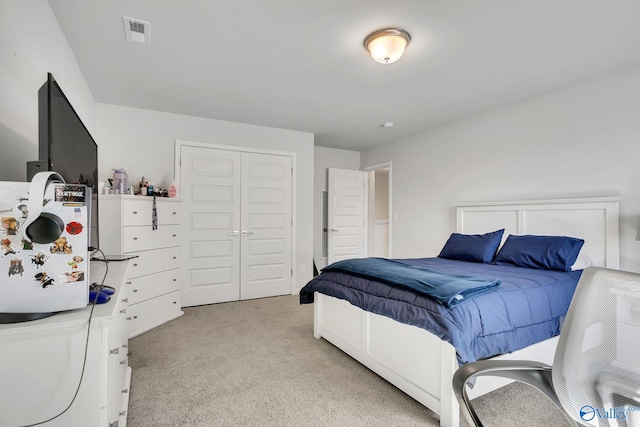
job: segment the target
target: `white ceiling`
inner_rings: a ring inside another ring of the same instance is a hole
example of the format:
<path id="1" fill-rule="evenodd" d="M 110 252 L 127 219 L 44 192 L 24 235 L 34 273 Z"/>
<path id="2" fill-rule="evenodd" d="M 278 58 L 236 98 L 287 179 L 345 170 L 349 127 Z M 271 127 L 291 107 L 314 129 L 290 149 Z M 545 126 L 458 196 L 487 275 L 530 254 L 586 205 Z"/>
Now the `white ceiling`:
<path id="1" fill-rule="evenodd" d="M 640 0 L 190 0 L 49 0 L 97 102 L 310 132 L 315 134 L 316 145 L 357 150 L 378 146 L 432 128 L 620 70 L 640 63 Z M 370 32 L 385 27 L 399 27 L 409 31 L 413 39 L 403 58 L 393 65 L 380 65 L 371 59 L 361 43 Z M 125 42 L 123 16 L 151 22 L 150 46 Z M 395 121 L 394 129 L 381 129 L 382 122 Z"/>

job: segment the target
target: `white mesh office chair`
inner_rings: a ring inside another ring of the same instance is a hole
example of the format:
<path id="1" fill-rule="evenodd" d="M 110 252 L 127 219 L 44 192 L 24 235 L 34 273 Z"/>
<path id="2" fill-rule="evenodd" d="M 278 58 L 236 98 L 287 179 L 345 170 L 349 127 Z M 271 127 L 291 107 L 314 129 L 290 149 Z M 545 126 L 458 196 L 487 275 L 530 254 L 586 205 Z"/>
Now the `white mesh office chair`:
<path id="1" fill-rule="evenodd" d="M 640 427 L 640 274 L 597 267 L 589 267 L 583 271 L 563 326 L 552 366 L 532 361 L 479 361 L 464 365 L 458 369 L 453 378 L 453 388 L 464 416 L 474 426 L 483 426 L 466 395 L 466 383 L 472 378 L 482 376 L 499 376 L 523 382 L 536 387 L 561 408 L 572 425 L 619 427 Z"/>

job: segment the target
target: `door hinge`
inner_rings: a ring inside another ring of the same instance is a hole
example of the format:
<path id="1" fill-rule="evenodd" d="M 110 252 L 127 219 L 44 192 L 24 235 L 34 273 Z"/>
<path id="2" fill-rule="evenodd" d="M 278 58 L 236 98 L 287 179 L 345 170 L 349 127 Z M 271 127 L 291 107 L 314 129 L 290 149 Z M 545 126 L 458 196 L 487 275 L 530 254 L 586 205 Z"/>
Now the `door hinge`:
<path id="1" fill-rule="evenodd" d="M 294 173 L 293 171 L 293 168 L 291 168 L 291 173 L 292 177 Z"/>
<path id="2" fill-rule="evenodd" d="M 291 269 L 291 276 L 293 276 L 293 269 Z"/>

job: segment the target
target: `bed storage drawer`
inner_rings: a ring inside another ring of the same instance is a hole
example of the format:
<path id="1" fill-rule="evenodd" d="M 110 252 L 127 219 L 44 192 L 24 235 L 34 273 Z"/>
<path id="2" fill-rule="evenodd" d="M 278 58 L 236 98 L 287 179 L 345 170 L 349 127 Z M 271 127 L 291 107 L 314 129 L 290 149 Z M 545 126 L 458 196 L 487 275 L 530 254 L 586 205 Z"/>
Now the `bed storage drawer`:
<path id="1" fill-rule="evenodd" d="M 316 302 L 317 308 L 315 324 L 318 324 L 318 315 L 321 320 L 322 329 L 315 334 L 318 339 L 321 336 L 326 337 L 331 334 L 333 340 L 340 340 L 344 346 L 348 346 L 350 351 L 340 347 L 351 355 L 351 352 L 362 353 L 364 349 L 363 343 L 364 325 L 364 318 L 360 309 L 352 305 L 347 301 L 334 298 L 328 298 L 321 294 L 316 293 Z"/>
<path id="2" fill-rule="evenodd" d="M 416 371 L 415 366 L 439 366 L 441 362 L 441 353 L 432 349 L 439 348 L 442 341 L 433 335 L 419 328 L 410 325 L 399 331 L 395 327 L 397 322 L 383 316 L 367 313 L 369 326 L 368 330 L 367 351 L 368 356 L 385 368 L 435 395 L 439 394 L 440 390 L 441 372 L 437 370 L 424 369 Z M 398 348 L 410 350 L 399 352 Z"/>

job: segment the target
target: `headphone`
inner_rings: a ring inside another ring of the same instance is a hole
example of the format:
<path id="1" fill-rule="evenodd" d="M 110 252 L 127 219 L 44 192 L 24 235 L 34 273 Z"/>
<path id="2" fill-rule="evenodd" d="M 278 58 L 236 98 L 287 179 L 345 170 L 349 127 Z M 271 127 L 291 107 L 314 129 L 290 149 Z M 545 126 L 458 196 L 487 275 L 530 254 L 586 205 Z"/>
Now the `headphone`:
<path id="1" fill-rule="evenodd" d="M 45 197 L 50 183 L 65 183 L 64 177 L 55 172 L 39 172 L 32 179 L 29 192 L 29 198 L 27 204 L 28 214 L 22 226 L 22 235 L 24 239 L 30 242 L 42 244 L 51 243 L 61 236 L 65 228 L 64 222 L 56 215 L 50 212 L 42 212 Z"/>

